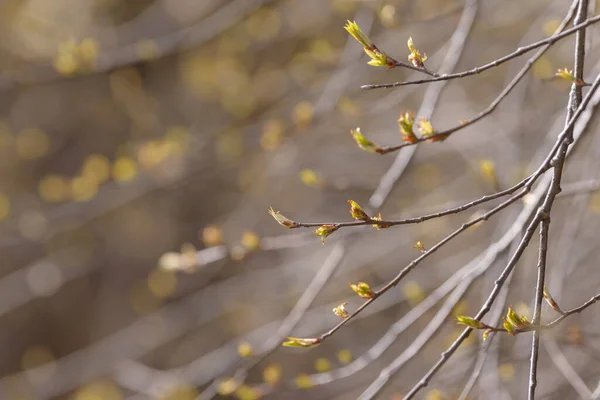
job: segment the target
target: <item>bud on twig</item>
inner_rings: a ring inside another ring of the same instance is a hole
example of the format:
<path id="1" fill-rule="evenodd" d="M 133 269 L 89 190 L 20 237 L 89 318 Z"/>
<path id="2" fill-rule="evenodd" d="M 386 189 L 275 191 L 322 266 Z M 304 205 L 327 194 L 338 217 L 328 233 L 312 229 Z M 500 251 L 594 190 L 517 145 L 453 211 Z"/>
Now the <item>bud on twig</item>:
<path id="1" fill-rule="evenodd" d="M 418 241 L 413 247 L 419 250 L 421 253 L 425 253 L 427 251 L 424 246 L 422 242 L 420 241 Z"/>
<path id="2" fill-rule="evenodd" d="M 549 304 L 552 309 L 560 313 L 560 314 L 564 314 L 564 313 L 561 309 L 558 304 L 553 298 L 549 292 L 546 286 L 544 284 L 543 290 L 543 294 L 544 298 L 548 304 Z"/>
<path id="3" fill-rule="evenodd" d="M 574 73 L 573 75 L 573 70 L 569 70 L 565 67 L 563 70 L 559 69 L 555 76 L 557 76 L 567 80 L 574 84 L 578 86 L 586 86 L 585 82 L 580 79 L 575 78 Z"/>
<path id="4" fill-rule="evenodd" d="M 480 321 L 468 316 L 458 315 L 457 314 L 456 319 L 458 324 L 460 324 L 476 329 L 484 329 L 488 328 L 488 326 Z"/>
<path id="5" fill-rule="evenodd" d="M 358 284 L 350 284 L 350 287 L 362 298 L 372 299 L 375 295 L 373 291 L 367 283 L 363 282 L 359 282 Z"/>
<path id="6" fill-rule="evenodd" d="M 351 134 L 354 139 L 359 147 L 365 151 L 373 153 L 377 153 L 381 152 L 381 147 L 375 143 L 369 140 L 361 133 L 360 128 L 356 128 L 351 130 Z"/>
<path id="7" fill-rule="evenodd" d="M 374 228 L 378 230 L 388 228 L 392 225 L 384 223 L 377 223 L 379 224 L 374 224 L 372 225 Z M 372 216 L 371 221 L 383 221 L 381 213 L 380 214 L 379 212 L 377 217 L 373 217 Z"/>
<path id="8" fill-rule="evenodd" d="M 345 302 L 332 309 L 333 310 L 334 314 L 343 319 L 345 319 L 349 317 L 350 315 L 345 306 L 349 303 Z"/>

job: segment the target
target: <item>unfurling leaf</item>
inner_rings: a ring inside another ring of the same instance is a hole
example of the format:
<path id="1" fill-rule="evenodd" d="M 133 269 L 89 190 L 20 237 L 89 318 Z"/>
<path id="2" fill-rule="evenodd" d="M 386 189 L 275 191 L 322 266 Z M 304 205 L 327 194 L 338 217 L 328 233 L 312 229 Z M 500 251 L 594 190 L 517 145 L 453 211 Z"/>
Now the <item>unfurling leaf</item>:
<path id="1" fill-rule="evenodd" d="M 557 76 L 567 80 L 577 85 L 578 86 L 585 86 L 585 81 L 584 83 L 581 79 L 577 79 L 574 75 L 572 70 L 569 70 L 565 67 L 563 70 L 559 69 L 555 76 Z"/>
<path id="2" fill-rule="evenodd" d="M 381 152 L 381 147 L 375 143 L 369 140 L 361 133 L 360 128 L 356 128 L 351 130 L 351 134 L 354 139 L 359 147 L 365 151 L 373 153 L 377 153 Z"/>
<path id="3" fill-rule="evenodd" d="M 350 212 L 353 218 L 357 220 L 365 221 L 369 221 L 371 219 L 370 218 L 358 203 L 352 200 L 348 200 L 348 202 L 351 206 L 350 208 Z"/>
<path id="4" fill-rule="evenodd" d="M 413 247 L 419 250 L 421 253 L 425 253 L 427 251 L 424 246 L 422 242 L 420 241 L 418 241 Z"/>
<path id="5" fill-rule="evenodd" d="M 333 310 L 334 314 L 343 319 L 345 319 L 349 317 L 350 315 L 345 306 L 349 303 L 345 302 L 332 309 Z"/>
<path id="6" fill-rule="evenodd" d="M 457 315 L 456 318 L 458 324 L 460 324 L 476 329 L 484 329 L 488 326 L 483 323 L 471 317 L 462 315 Z"/>
<path id="7" fill-rule="evenodd" d="M 391 68 L 394 68 L 397 63 L 384 52 L 376 48 L 369 49 L 365 47 L 364 49 L 365 53 L 372 59 L 367 63 L 372 66 L 379 66 Z"/>
<path id="8" fill-rule="evenodd" d="M 358 284 L 350 284 L 350 287 L 362 298 L 372 299 L 375 295 L 373 291 L 367 283 L 363 282 L 359 282 Z"/>
<path id="9" fill-rule="evenodd" d="M 287 341 L 283 342 L 281 346 L 288 347 L 297 347 L 310 348 L 318 346 L 322 340 L 319 338 L 305 338 L 287 337 Z"/>
<path id="10" fill-rule="evenodd" d="M 372 225 L 374 228 L 378 230 L 388 228 L 392 225 L 391 224 L 383 223 L 378 223 Z M 383 221 L 381 213 L 380 214 L 379 212 L 377 217 L 373 217 L 372 216 L 371 221 Z"/>
<path id="11" fill-rule="evenodd" d="M 419 130 L 422 136 L 426 138 L 432 137 L 427 141 L 432 142 L 437 142 L 444 141 L 447 137 L 447 135 L 440 135 L 436 136 L 437 133 L 430 122 L 429 118 L 425 117 L 420 117 L 418 124 Z"/>
<path id="12" fill-rule="evenodd" d="M 268 211 L 271 216 L 281 225 L 290 229 L 298 227 L 297 223 L 289 219 L 283 215 L 278 211 L 276 211 L 271 207 Z"/>
<path id="13" fill-rule="evenodd" d="M 373 48 L 374 44 L 371 40 L 362 30 L 356 22 L 348 20 L 344 27 L 363 47 L 368 48 Z"/>
<path id="14" fill-rule="evenodd" d="M 414 132 L 414 124 L 415 120 L 414 117 L 414 113 L 410 112 L 406 112 L 402 111 L 398 122 L 403 141 L 413 144 L 417 142 L 418 139 Z"/>
<path id="15" fill-rule="evenodd" d="M 340 228 L 336 225 L 328 224 L 326 224 L 321 226 L 317 229 L 313 231 L 316 235 L 321 237 L 323 245 L 326 237 L 327 237 Z"/>
<path id="16" fill-rule="evenodd" d="M 516 329 L 521 329 L 529 326 L 531 324 L 525 316 L 521 316 L 513 310 L 512 306 L 508 306 L 507 318 Z"/>
<path id="17" fill-rule="evenodd" d="M 424 67 L 424 63 L 427 59 L 427 56 L 424 52 L 422 56 L 420 52 L 420 51 L 416 49 L 412 37 L 409 37 L 407 44 L 409 49 L 411 53 L 409 54 L 408 59 L 414 66 L 422 68 Z"/>
<path id="18" fill-rule="evenodd" d="M 505 316 L 503 325 L 509 335 L 514 336 L 515 334 L 515 327 Z"/>

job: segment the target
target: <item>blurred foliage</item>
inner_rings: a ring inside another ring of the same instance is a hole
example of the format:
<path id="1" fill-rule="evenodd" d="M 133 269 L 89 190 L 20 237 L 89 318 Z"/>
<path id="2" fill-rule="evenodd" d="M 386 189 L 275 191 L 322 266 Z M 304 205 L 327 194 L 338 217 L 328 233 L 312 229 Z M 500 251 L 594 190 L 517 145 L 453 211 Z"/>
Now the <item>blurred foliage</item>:
<path id="1" fill-rule="evenodd" d="M 213 378 L 222 378 L 232 363 L 249 356 L 276 330 L 272 322 L 285 317 L 322 264 L 340 232 L 328 238 L 325 247 L 309 232 L 286 231 L 266 211 L 271 205 L 295 221 L 349 220 L 346 201 L 351 198 L 364 205 L 394 158 L 360 152 L 348 133 L 359 125 L 376 143 L 397 144 L 402 140 L 397 121 L 400 110 L 418 109 L 424 88 L 363 92 L 360 84 L 390 82 L 410 77 L 410 70 L 369 69 L 368 58 L 342 27 L 347 19 L 358 20 L 392 57 L 405 61 L 409 35 L 429 54 L 428 65 L 439 66 L 444 45 L 459 19 L 462 2 L 442 0 L 229 0 L 141 0 L 7 0 L 0 2 L 0 112 L 0 316 L 3 320 L 0 332 L 5 350 L 1 368 L 0 397 L 11 399 L 50 398 L 118 400 L 140 392 L 163 399 L 194 399 Z M 424 144 L 383 207 L 385 216 L 413 215 L 484 194 L 521 178 L 566 101 L 567 83 L 553 78 L 557 70 L 570 62 L 570 47 L 558 45 L 534 65 L 531 79 L 488 120 L 443 143 Z M 341 331 L 336 339 L 306 353 L 279 350 L 251 371 L 247 385 L 221 383 L 220 392 L 243 400 L 260 397 L 256 382 L 286 389 L 270 398 L 307 398 L 284 382 L 310 391 L 312 398 L 352 398 L 377 372 L 369 367 L 354 378 L 317 388 L 310 374 L 340 368 L 360 356 L 396 321 L 493 239 L 502 221 L 485 223 L 430 260 L 389 296 L 388 307 Z M 343 299 L 358 304 L 347 283 L 366 281 L 375 289 L 416 256 L 413 243 L 433 244 L 464 220 L 453 216 L 416 226 L 368 231 L 349 249 L 343 266 L 319 297 L 294 334 L 317 335 L 340 320 L 329 311 Z M 552 32 L 565 11 L 563 2 L 540 0 L 525 2 L 490 0 L 484 6 L 459 68 L 470 68 Z M 523 61 L 450 85 L 429 125 L 438 129 L 479 112 Z M 389 396 L 406 391 L 458 332 L 452 320 L 410 369 L 390 387 Z M 502 361 L 496 371 L 503 383 L 517 380 L 526 361 L 516 356 L 509 341 L 502 343 Z M 439 399 L 456 390 L 466 372 L 458 368 L 435 381 L 445 390 L 428 392 L 426 398 Z M 596 252 L 594 230 L 587 227 L 574 247 L 591 254 L 580 263 L 584 272 Z M 565 334 L 569 343 L 588 343 L 587 333 L 598 327 L 597 317 L 578 331 L 575 317 Z M 529 291 L 517 285 L 511 293 L 517 311 L 528 315 Z M 582 207 L 592 211 L 588 223 L 596 227 L 600 217 L 600 196 L 595 192 Z M 400 352 L 419 331 L 412 330 L 389 349 L 386 360 Z M 571 181 L 589 176 L 576 160 L 567 172 Z M 577 287 L 584 299 L 598 283 L 597 274 Z M 481 302 L 477 286 L 462 308 Z M 578 355 L 589 372 L 595 356 Z M 428 312 L 415 326 L 421 329 L 433 314 Z M 492 275 L 478 285 L 487 288 Z M 582 300 L 576 292 L 567 302 Z M 520 273 L 529 280 L 532 269 Z"/>

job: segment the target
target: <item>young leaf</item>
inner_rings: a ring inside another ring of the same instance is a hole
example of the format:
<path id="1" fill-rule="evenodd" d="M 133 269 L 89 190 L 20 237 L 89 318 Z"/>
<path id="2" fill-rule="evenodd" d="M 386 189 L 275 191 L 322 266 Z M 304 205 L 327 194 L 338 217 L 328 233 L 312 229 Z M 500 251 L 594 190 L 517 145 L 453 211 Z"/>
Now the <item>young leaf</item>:
<path id="1" fill-rule="evenodd" d="M 486 328 L 487 325 L 483 324 L 482 322 L 475 319 L 471 317 L 462 315 L 457 315 L 456 318 L 458 324 L 460 324 L 476 329 L 482 329 Z"/>
<path id="2" fill-rule="evenodd" d="M 343 319 L 345 319 L 349 317 L 350 315 L 345 306 L 349 303 L 345 302 L 332 309 L 334 313 L 334 314 Z"/>
<path id="3" fill-rule="evenodd" d="M 297 227 L 297 223 L 291 220 L 284 216 L 278 211 L 275 211 L 271 206 L 268 211 L 271 216 L 281 225 L 290 229 L 295 228 Z"/>
<path id="4" fill-rule="evenodd" d="M 287 337 L 287 341 L 283 342 L 281 346 L 288 347 L 297 347 L 310 348 L 315 347 L 319 345 L 322 339 L 316 338 L 305 338 Z"/>
<path id="5" fill-rule="evenodd" d="M 369 221 L 371 219 L 370 218 L 358 203 L 352 200 L 347 200 L 350 205 L 350 212 L 353 218 L 357 220 L 365 221 Z"/>
<path id="6" fill-rule="evenodd" d="M 328 224 L 326 224 L 321 226 L 317 229 L 313 231 L 316 235 L 321 237 L 323 245 L 324 245 L 324 241 L 326 237 L 327 237 L 340 228 L 336 225 Z"/>

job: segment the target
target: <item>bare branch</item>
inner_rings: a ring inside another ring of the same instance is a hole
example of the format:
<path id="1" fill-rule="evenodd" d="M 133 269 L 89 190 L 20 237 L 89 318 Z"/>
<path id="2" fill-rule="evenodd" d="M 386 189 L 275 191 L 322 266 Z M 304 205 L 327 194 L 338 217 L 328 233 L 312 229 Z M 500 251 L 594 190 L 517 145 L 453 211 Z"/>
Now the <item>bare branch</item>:
<path id="1" fill-rule="evenodd" d="M 553 44 L 557 41 L 589 26 L 600 21 L 600 15 L 594 17 L 581 22 L 559 34 L 554 35 L 526 46 L 521 47 L 511 53 L 482 66 L 476 67 L 470 70 L 452 74 L 444 74 L 439 77 L 414 81 L 404 82 L 398 82 L 390 84 L 368 85 L 363 85 L 362 88 L 365 89 L 391 88 L 395 87 L 450 80 L 474 75 L 495 67 L 513 59 L 532 50 L 548 44 Z"/>

